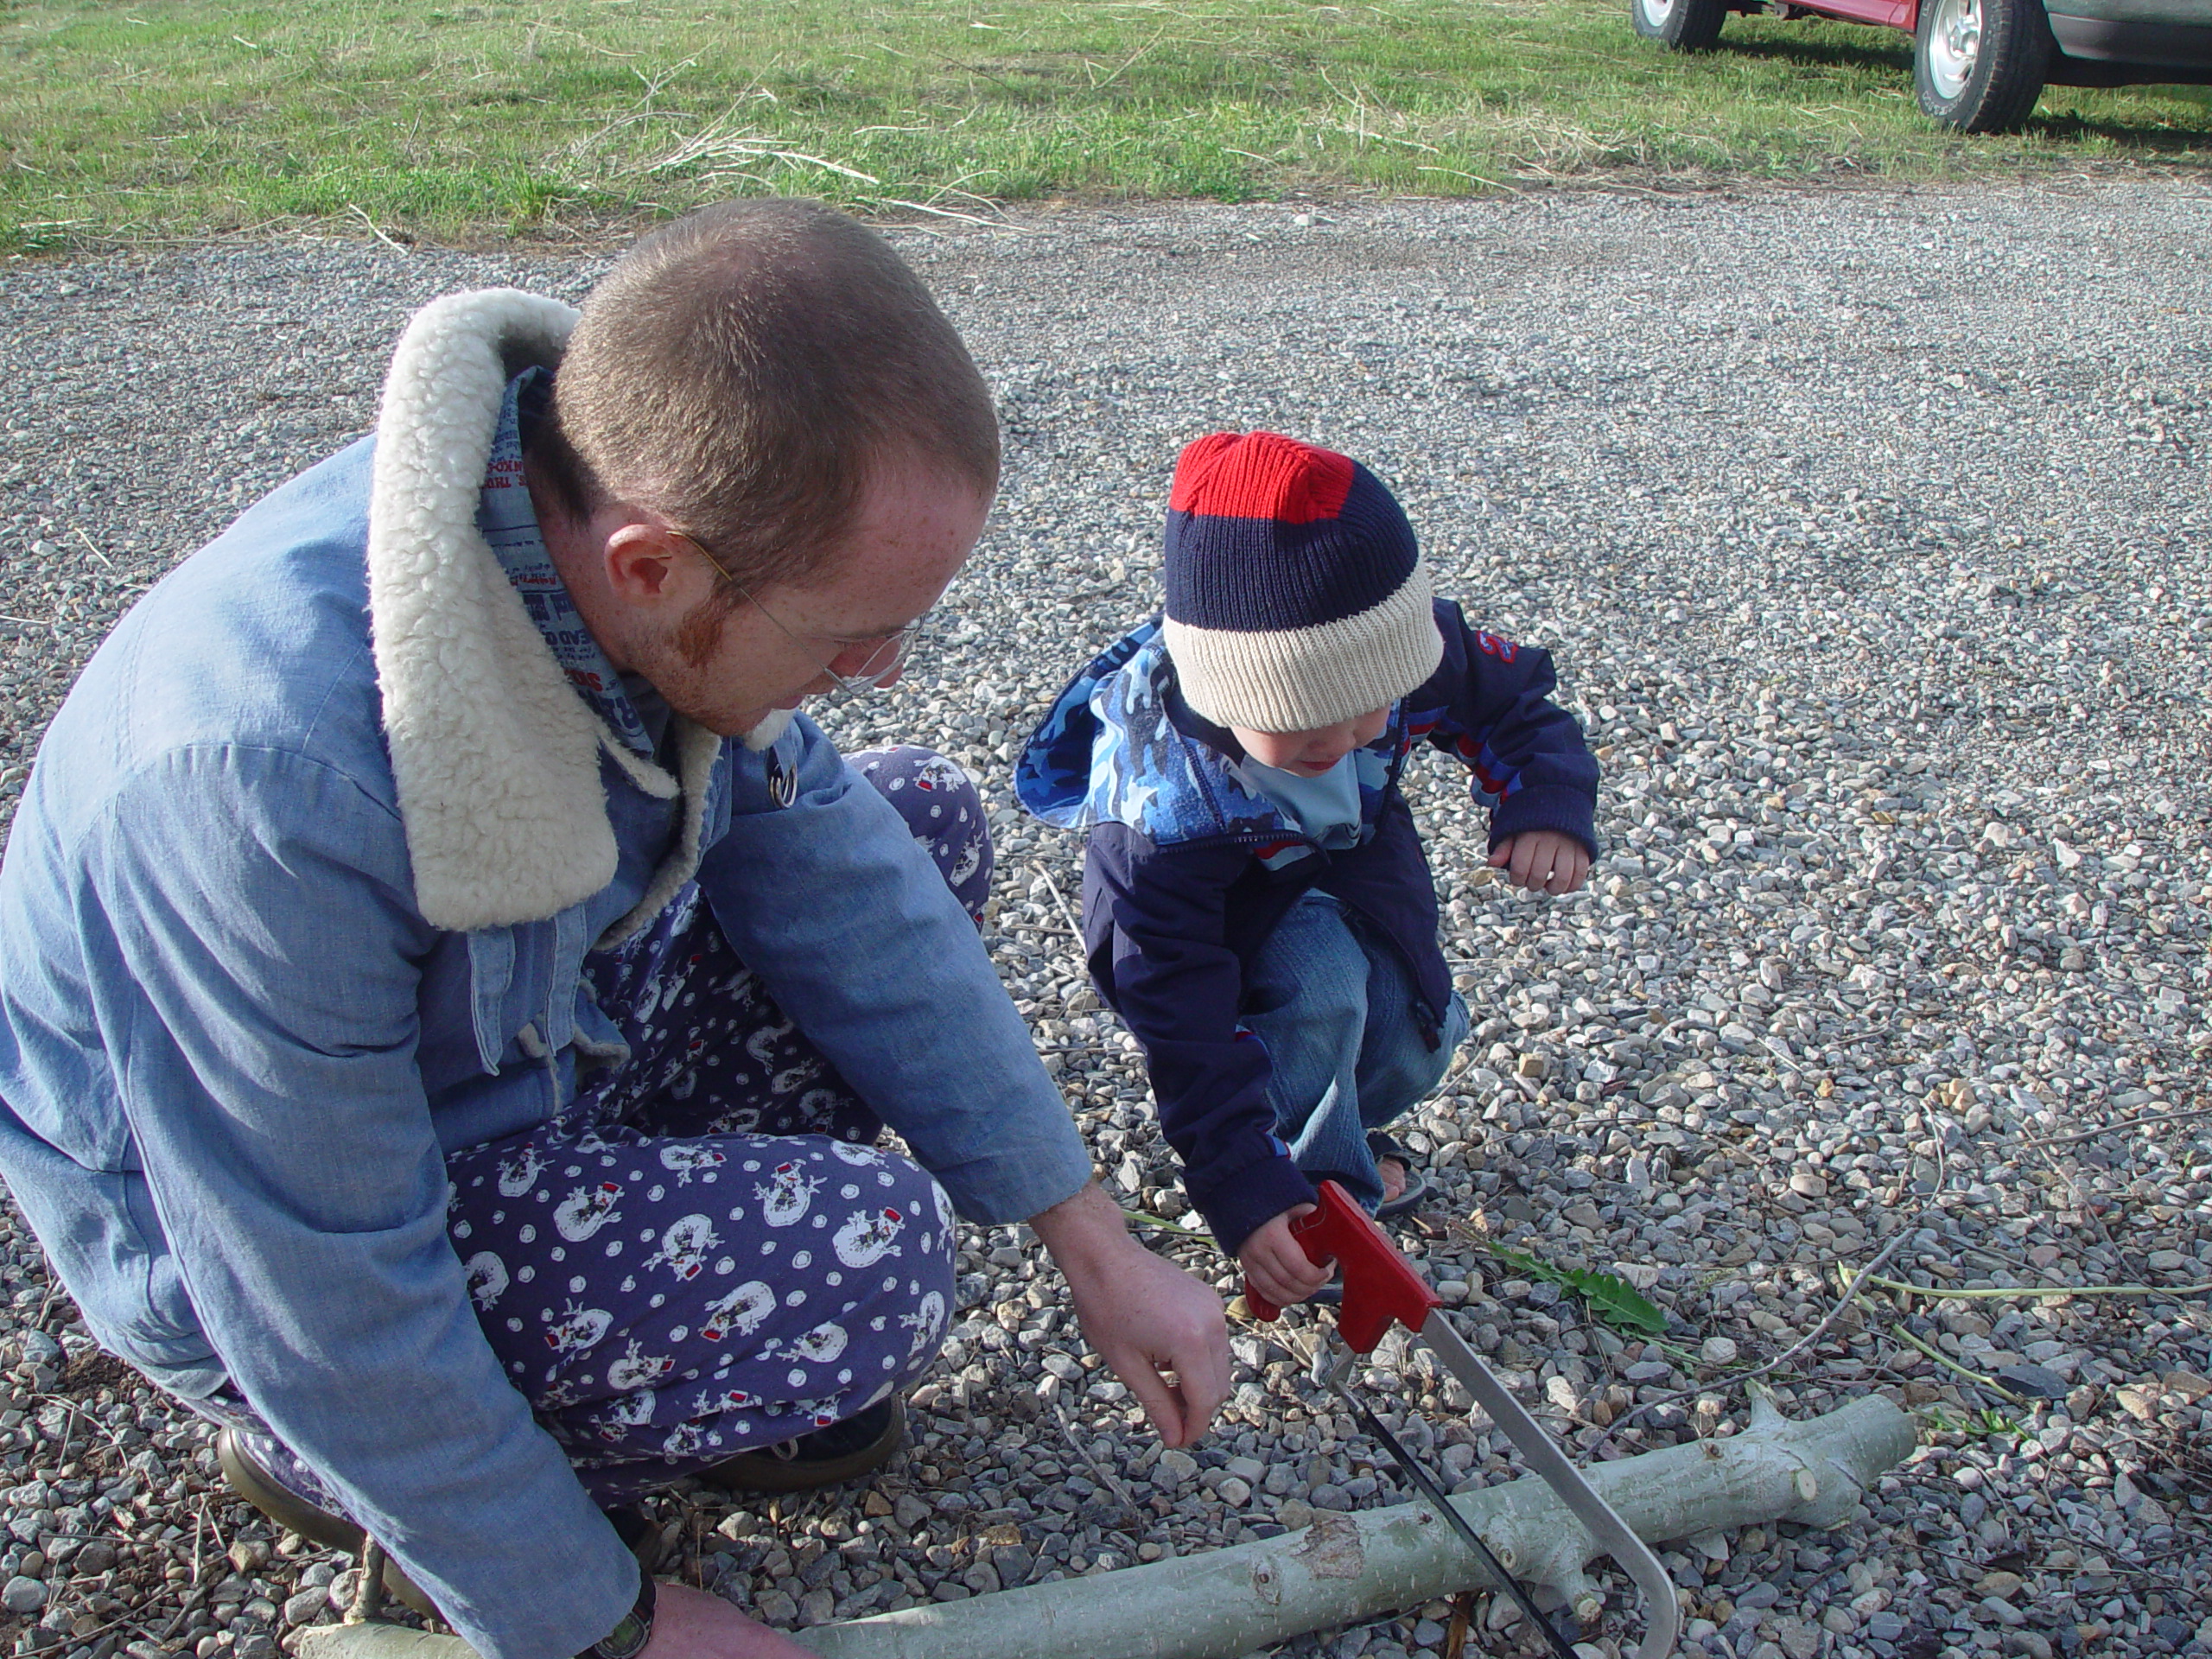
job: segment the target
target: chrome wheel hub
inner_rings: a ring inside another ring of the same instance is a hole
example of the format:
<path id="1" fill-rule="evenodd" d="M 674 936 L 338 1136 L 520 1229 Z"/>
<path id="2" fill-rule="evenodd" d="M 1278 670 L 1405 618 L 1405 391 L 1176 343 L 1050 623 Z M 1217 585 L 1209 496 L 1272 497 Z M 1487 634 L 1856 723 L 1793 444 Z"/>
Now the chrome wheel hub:
<path id="1" fill-rule="evenodd" d="M 1948 102 L 1962 94 L 1975 71 L 1982 36 L 1983 0 L 1936 0 L 1936 8 L 1929 35 L 1928 67 L 1930 81 L 1939 97 Z"/>

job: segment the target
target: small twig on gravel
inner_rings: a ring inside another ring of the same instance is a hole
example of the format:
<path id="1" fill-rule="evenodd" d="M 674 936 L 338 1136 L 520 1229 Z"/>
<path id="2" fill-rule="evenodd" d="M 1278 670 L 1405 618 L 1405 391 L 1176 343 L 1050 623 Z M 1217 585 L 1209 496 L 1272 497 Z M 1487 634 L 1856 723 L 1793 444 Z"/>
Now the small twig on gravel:
<path id="1" fill-rule="evenodd" d="M 2122 1134 L 2139 1127 L 2195 1120 L 2212 1116 L 2212 1106 L 2177 1112 L 2144 1116 L 2108 1125 L 2050 1136 L 2024 1140 L 2018 1143 L 2024 1148 L 2040 1148 L 2075 1143 L 2110 1135 Z"/>
<path id="2" fill-rule="evenodd" d="M 1586 1453 L 1586 1460 L 1593 1461 L 1624 1430 L 1638 1419 L 1656 1408 L 1698 1395 L 1744 1386 L 1780 1369 L 1819 1342 L 1850 1306 L 1862 1285 L 1895 1254 L 1917 1229 L 1909 1224 L 1902 1228 L 1866 1267 L 1860 1268 L 1840 1300 L 1811 1332 L 1773 1358 L 1749 1370 L 1672 1393 L 1643 1403 L 1615 1421 Z"/>
<path id="3" fill-rule="evenodd" d="M 216 1549 L 219 1556 L 227 1556 L 230 1546 L 216 1516 L 209 1508 L 207 1497 L 204 1494 L 200 1500 L 200 1510 L 214 1538 Z"/>
<path id="4" fill-rule="evenodd" d="M 375 1538 L 365 1534 L 359 1566 L 359 1576 L 349 1605 L 342 1618 L 348 1625 L 374 1619 L 382 1609 L 384 1596 L 383 1582 L 385 1552 Z"/>
<path id="5" fill-rule="evenodd" d="M 72 1637 L 73 1644 L 83 1645 L 111 1630 L 128 1625 L 147 1633 L 147 1627 L 138 1621 L 151 1611 L 166 1590 L 156 1592 L 142 1601 L 115 1614 L 97 1627 Z M 79 1581 L 97 1583 L 97 1579 Z"/>
<path id="6" fill-rule="evenodd" d="M 111 569 L 115 568 L 112 563 L 81 526 L 73 526 L 73 531 L 85 544 L 92 556 L 105 567 Z"/>
<path id="7" fill-rule="evenodd" d="M 1932 1299 L 1952 1300 L 1998 1300 L 2018 1297 L 2061 1299 L 2071 1297 L 2121 1296 L 2181 1297 L 2212 1294 L 2212 1283 L 2171 1287 L 2140 1285 L 2111 1285 L 2077 1287 L 1931 1287 L 1879 1277 L 1869 1279 L 1868 1283 L 1883 1289 Z"/>
<path id="8" fill-rule="evenodd" d="M 1055 900 L 1065 925 L 1080 947 L 1084 942 L 1084 936 L 1072 908 L 1049 870 L 1040 861 L 1032 864 L 1045 882 Z"/>
<path id="9" fill-rule="evenodd" d="M 156 1633 L 153 1633 L 151 1638 L 158 1644 L 164 1643 L 187 1620 L 193 1611 L 197 1607 L 205 1593 L 204 1587 L 194 1585 L 190 1586 L 168 1623 Z"/>
<path id="10" fill-rule="evenodd" d="M 1128 1490 L 1116 1474 L 1094 1455 L 1080 1437 L 1064 1402 L 1055 1398 L 1052 1404 L 1067 1440 L 1090 1469 L 1122 1503 L 1129 1518 L 1128 1530 L 1133 1539 L 1141 1543 L 1145 1524 Z"/>
<path id="11" fill-rule="evenodd" d="M 346 205 L 349 212 L 359 218 L 377 238 L 395 251 L 405 254 L 410 253 L 410 250 L 382 230 L 365 210 L 356 204 L 349 202 Z"/>
<path id="12" fill-rule="evenodd" d="M 200 1583 L 202 1554 L 201 1541 L 207 1521 L 206 1504 L 204 1496 L 195 1512 L 195 1520 L 190 1552 L 189 1582 L 195 1589 Z"/>
<path id="13" fill-rule="evenodd" d="M 2025 1407 L 2030 1403 L 2026 1398 L 1992 1377 L 1979 1372 L 1945 1355 L 1933 1345 L 1908 1330 L 1889 1325 L 1889 1332 L 1927 1357 L 1979 1386 L 1995 1393 L 2015 1405 Z"/>
<path id="14" fill-rule="evenodd" d="M 2091 1220 L 2106 1245 L 2118 1255 L 2125 1255 L 2125 1252 L 2113 1235 L 2103 1217 L 2080 1180 L 2063 1165 L 2055 1153 L 2046 1147 L 2037 1147 L 2037 1153 L 2050 1167 L 2055 1175 L 2067 1185 L 2077 1209 Z"/>
<path id="15" fill-rule="evenodd" d="M 119 1435 L 75 1400 L 56 1392 L 34 1394 L 33 1402 L 60 1405 L 73 1422 L 80 1419 L 106 1436 L 120 1452 L 123 1449 Z M 66 1460 L 66 1456 L 56 1458 L 56 1464 Z M 69 1443 L 66 1438 L 63 1445 L 65 1452 Z M 73 1427 L 67 1433 L 73 1436 Z"/>

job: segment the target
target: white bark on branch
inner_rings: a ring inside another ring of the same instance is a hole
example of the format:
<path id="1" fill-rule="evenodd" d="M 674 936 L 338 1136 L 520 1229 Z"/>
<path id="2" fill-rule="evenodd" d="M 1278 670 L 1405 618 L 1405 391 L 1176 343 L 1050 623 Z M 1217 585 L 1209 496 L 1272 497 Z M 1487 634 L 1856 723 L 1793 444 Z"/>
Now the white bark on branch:
<path id="1" fill-rule="evenodd" d="M 1227 1549 L 801 1630 L 796 1638 L 826 1659 L 1035 1659 L 1038 1655 L 1082 1655 L 1086 1659 L 1233 1659 L 1303 1632 L 1357 1623 L 1484 1583 L 1471 1551 L 1422 1503 L 1324 1516 L 1302 1531 Z M 1828 1527 L 1847 1519 L 1872 1483 L 1910 1453 L 1916 1439 L 1910 1421 L 1885 1398 L 1868 1395 L 1820 1418 L 1793 1424 L 1758 1398 L 1745 1431 L 1728 1439 L 1693 1442 L 1590 1468 L 1588 1479 L 1638 1535 L 1654 1543 L 1783 1520 Z M 1602 1601 L 1586 1569 L 1600 1551 L 1548 1488 L 1532 1478 L 1485 1489 L 1453 1500 L 1507 1567 L 1525 1581 L 1554 1589 L 1586 1618 L 1597 1615 Z M 302 1632 L 302 1659 L 469 1659 L 465 1644 L 391 1626 L 359 1624 Z M 1616 1609 L 1616 1632 L 1626 1637 L 1642 1628 L 1639 1609 Z"/>

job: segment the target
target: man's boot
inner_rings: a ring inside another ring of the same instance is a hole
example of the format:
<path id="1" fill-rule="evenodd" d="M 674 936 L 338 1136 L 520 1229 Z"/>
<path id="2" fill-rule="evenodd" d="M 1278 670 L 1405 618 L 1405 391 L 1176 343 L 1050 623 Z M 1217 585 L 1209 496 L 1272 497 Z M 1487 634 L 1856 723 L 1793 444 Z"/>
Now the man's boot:
<path id="1" fill-rule="evenodd" d="M 699 1471 L 700 1479 L 733 1491 L 780 1493 L 810 1490 L 855 1478 L 880 1466 L 897 1451 L 905 1433 L 906 1416 L 903 1402 L 894 1395 L 846 1420 L 780 1444 L 744 1452 Z"/>
<path id="2" fill-rule="evenodd" d="M 287 1448 L 273 1439 L 225 1426 L 217 1438 L 216 1451 L 221 1471 L 233 1491 L 277 1524 L 325 1548 L 348 1553 L 359 1563 L 365 1548 L 365 1530 L 345 1516 L 304 1497 L 293 1485 L 315 1486 Z M 427 1617 L 440 1617 L 435 1605 L 395 1560 L 386 1555 L 383 1573 L 384 1589 L 410 1609 Z"/>

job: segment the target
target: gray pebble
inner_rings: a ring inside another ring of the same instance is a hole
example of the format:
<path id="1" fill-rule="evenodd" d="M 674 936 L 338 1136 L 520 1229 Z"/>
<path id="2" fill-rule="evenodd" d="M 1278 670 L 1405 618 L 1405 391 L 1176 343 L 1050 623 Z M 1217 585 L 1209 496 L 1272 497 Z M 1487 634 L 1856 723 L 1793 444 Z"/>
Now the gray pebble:
<path id="1" fill-rule="evenodd" d="M 48 1593 L 47 1586 L 37 1579 L 18 1575 L 10 1579 L 0 1589 L 0 1605 L 4 1605 L 10 1612 L 23 1616 L 35 1614 L 45 1606 Z"/>

